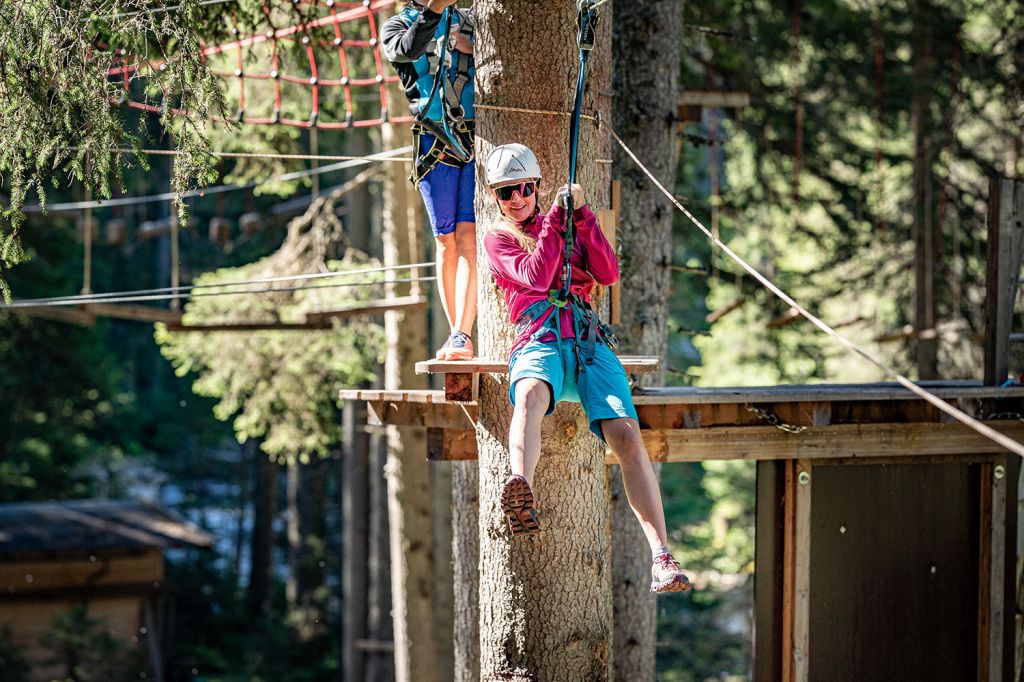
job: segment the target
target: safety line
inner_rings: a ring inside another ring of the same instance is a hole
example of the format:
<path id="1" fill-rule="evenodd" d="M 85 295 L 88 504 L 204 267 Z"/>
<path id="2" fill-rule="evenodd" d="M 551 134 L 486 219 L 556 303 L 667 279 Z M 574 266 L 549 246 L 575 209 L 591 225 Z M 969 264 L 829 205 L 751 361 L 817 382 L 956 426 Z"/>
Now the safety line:
<path id="1" fill-rule="evenodd" d="M 391 280 L 381 280 L 357 282 L 348 282 L 306 286 L 255 289 L 235 291 L 187 293 L 141 296 L 131 296 L 120 298 L 112 298 L 95 301 L 109 304 L 114 303 L 126 303 L 169 300 L 191 298 L 270 293 L 281 292 L 290 292 L 383 284 L 389 285 L 416 282 L 434 281 L 437 277 L 417 277 Z M 14 304 L 0 306 L 0 311 L 40 307 L 54 307 L 88 305 L 89 301 L 54 301 L 47 303 L 41 303 L 32 305 Z"/>
<path id="2" fill-rule="evenodd" d="M 347 155 L 286 154 L 279 153 L 241 152 L 230 152 L 212 151 L 207 153 L 211 156 L 230 158 L 257 159 L 305 160 L 328 161 L 368 160 L 377 161 L 398 161 L 405 162 L 414 160 L 408 157 L 396 157 L 388 155 L 410 151 L 413 147 L 407 146 L 402 148 L 381 152 L 376 154 L 359 156 Z M 181 155 L 185 153 L 178 150 L 144 149 L 138 151 L 128 148 L 118 148 L 110 151 L 116 154 L 171 156 Z M 68 147 L 67 149 L 73 151 L 81 151 L 81 147 Z"/>
<path id="3" fill-rule="evenodd" d="M 952 417 L 1015 454 L 1024 457 L 1024 445 L 1002 434 L 927 391 L 875 358 L 806 309 L 733 251 L 709 230 L 678 201 L 637 157 L 607 122 L 601 121 L 621 148 L 671 202 L 699 229 L 731 258 L 770 291 L 793 308 L 822 331 L 838 341 L 849 350 L 855 352 L 912 392 Z"/>
<path id="4" fill-rule="evenodd" d="M 149 15 L 174 11 L 180 9 L 183 5 L 172 6 L 148 9 L 102 16 L 91 16 L 82 20 L 83 24 L 92 21 L 99 21 L 126 18 L 142 15 Z M 237 1 L 235 0 L 202 0 L 196 3 L 197 6 L 207 6 Z"/>
<path id="5" fill-rule="evenodd" d="M 396 157 L 391 155 L 412 151 L 411 145 L 373 155 L 356 157 L 344 157 L 350 160 L 316 168 L 274 176 L 258 182 L 252 182 L 241 185 L 228 184 L 190 190 L 179 194 L 172 192 L 150 195 L 91 201 L 68 202 L 46 205 L 46 212 L 74 211 L 83 209 L 133 205 L 169 201 L 179 196 L 184 199 L 257 187 L 268 182 L 281 182 L 360 166 L 383 161 L 412 161 L 407 157 Z M 43 207 L 37 204 L 23 206 L 24 213 L 38 213 L 43 211 Z M 153 153 L 169 152 L 174 155 L 173 150 L 153 150 Z M 289 155 L 297 157 L 306 155 Z M 133 150 L 117 150 L 129 152 Z"/>
<path id="6" fill-rule="evenodd" d="M 326 279 L 390 271 L 436 267 L 434 262 L 419 263 L 353 270 L 268 277 L 211 284 L 198 284 L 174 287 L 167 287 L 151 289 L 123 290 L 124 291 L 26 299 L 16 301 L 4 307 L 29 307 L 59 301 L 80 304 L 96 302 L 106 302 L 112 298 L 151 294 L 188 292 L 199 289 L 274 283 L 289 281 L 304 281 L 312 279 Z"/>
<path id="7" fill-rule="evenodd" d="M 488 105 L 480 104 L 474 104 L 475 109 L 489 110 L 552 116 L 570 117 L 574 114 L 571 112 L 566 112 L 546 110 L 541 110 L 525 108 Z M 597 121 L 598 117 L 593 115 L 581 114 L 581 118 L 593 121 Z"/>

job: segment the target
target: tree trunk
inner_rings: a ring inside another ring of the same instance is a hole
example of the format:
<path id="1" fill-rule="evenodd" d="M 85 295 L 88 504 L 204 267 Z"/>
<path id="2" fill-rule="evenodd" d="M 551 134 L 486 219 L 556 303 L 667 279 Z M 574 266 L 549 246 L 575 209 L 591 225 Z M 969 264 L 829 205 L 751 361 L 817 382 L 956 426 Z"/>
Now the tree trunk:
<path id="1" fill-rule="evenodd" d="M 365 658 L 362 650 L 357 647 L 357 641 L 366 638 L 368 610 L 367 606 L 369 538 L 368 534 L 369 504 L 369 437 L 363 426 L 366 422 L 366 407 L 361 401 L 349 401 L 344 405 L 343 416 L 344 439 L 341 471 L 342 539 L 342 627 L 342 679 L 346 682 L 362 682 L 365 678 Z"/>
<path id="2" fill-rule="evenodd" d="M 454 682 L 477 682 L 480 678 L 479 621 L 478 597 L 479 591 L 479 506 L 477 462 L 452 462 L 452 539 L 454 599 Z"/>
<path id="3" fill-rule="evenodd" d="M 935 123 L 932 111 L 932 96 L 935 81 L 933 16 L 935 9 L 928 0 L 916 0 L 913 6 L 914 18 L 911 34 L 913 83 L 914 91 L 911 114 L 914 137 L 913 183 L 913 239 L 915 247 L 915 326 L 918 332 L 916 355 L 919 380 L 938 379 L 935 290 L 936 286 L 935 268 L 937 259 L 935 252 L 935 216 L 933 196 L 934 137 Z"/>
<path id="4" fill-rule="evenodd" d="M 507 381 L 481 374 L 477 437 L 479 457 L 480 605 L 480 664 L 482 680 L 598 680 L 609 678 L 612 632 L 610 541 L 602 445 L 590 433 L 578 405 L 563 404 L 544 424 L 544 446 L 534 485 L 543 533 L 512 541 L 497 501 L 509 471 L 507 432 L 511 415 Z M 478 0 L 475 4 L 477 20 L 476 63 L 476 99 L 480 105 L 566 112 L 571 110 L 579 55 L 575 42 L 575 4 L 545 0 Z M 477 154 L 482 160 L 496 144 L 523 142 L 535 150 L 546 178 L 538 197 L 545 211 L 568 176 L 568 119 L 564 117 L 479 109 L 477 115 Z M 478 279 L 480 353 L 486 357 L 505 357 L 512 341 L 512 327 L 481 252 Z M 593 209 L 607 207 L 609 166 L 597 160 L 610 158 L 609 137 L 587 120 L 581 125 L 578 178 Z M 605 116 L 610 114 L 607 94 L 610 87 L 610 4 L 603 5 L 604 19 L 589 63 L 584 112 L 591 113 L 601 105 Z M 497 208 L 485 189 L 479 172 L 476 208 L 479 239 L 498 218 Z"/>
<path id="5" fill-rule="evenodd" d="M 388 521 L 388 497 L 386 480 L 384 476 L 387 458 L 386 439 L 382 433 L 371 434 L 370 453 L 370 534 L 368 586 L 369 598 L 367 628 L 369 637 L 379 642 L 392 641 L 394 629 L 391 616 L 391 584 L 390 539 Z M 367 653 L 365 679 L 369 682 L 390 682 L 395 679 L 394 655 L 375 650 Z"/>
<path id="6" fill-rule="evenodd" d="M 247 596 L 248 611 L 252 617 L 261 617 L 269 611 L 270 588 L 270 571 L 273 549 L 273 522 L 277 508 L 277 466 L 264 452 L 258 451 L 255 456 L 257 470 L 254 494 L 254 516 L 251 540 L 251 549 L 249 577 Z"/>
<path id="7" fill-rule="evenodd" d="M 386 474 L 388 482 L 393 614 L 395 638 L 395 674 L 398 681 L 423 680 L 424 670 L 441 675 L 434 641 L 435 633 L 434 547 L 432 518 L 431 475 L 426 457 L 425 431 L 421 428 L 387 427 L 388 459 Z M 423 310 L 390 311 L 384 315 L 387 344 L 385 366 L 385 389 L 421 389 L 427 387 L 424 377 L 415 374 L 414 363 L 428 357 L 426 338 L 427 317 Z M 408 170 L 405 164 L 389 163 L 386 168 L 383 242 L 385 266 L 422 261 L 421 252 L 410 244 Z M 408 138 L 407 127 L 384 126 L 382 132 L 383 146 L 389 150 Z M 388 295 L 400 295 L 397 285 L 389 285 Z"/>
<path id="8" fill-rule="evenodd" d="M 654 0 L 644 3 L 617 3 L 613 26 L 614 99 L 613 118 L 624 141 L 668 188 L 676 187 L 675 120 L 677 114 L 683 8 L 681 0 Z M 621 323 L 616 329 L 622 353 L 657 356 L 666 361 L 668 309 L 672 247 L 673 206 L 657 192 L 652 192 L 649 180 L 616 145 L 613 170 L 621 182 L 621 214 L 618 232 L 621 244 Z M 624 682 L 655 679 L 656 599 L 649 591 L 650 559 L 646 540 L 626 498 L 619 466 L 609 467 L 613 556 L 614 633 L 613 678 Z M 642 377 L 647 386 L 664 384 L 664 368 L 657 374 Z"/>
<path id="9" fill-rule="evenodd" d="M 304 464 L 296 457 L 289 461 L 287 471 L 288 513 L 287 528 L 290 573 L 286 585 L 287 606 L 294 633 L 299 641 L 309 641 L 324 628 L 323 604 L 318 601 L 318 589 L 324 584 L 324 570 L 320 566 L 324 541 L 325 509 L 325 462 L 318 457 Z"/>

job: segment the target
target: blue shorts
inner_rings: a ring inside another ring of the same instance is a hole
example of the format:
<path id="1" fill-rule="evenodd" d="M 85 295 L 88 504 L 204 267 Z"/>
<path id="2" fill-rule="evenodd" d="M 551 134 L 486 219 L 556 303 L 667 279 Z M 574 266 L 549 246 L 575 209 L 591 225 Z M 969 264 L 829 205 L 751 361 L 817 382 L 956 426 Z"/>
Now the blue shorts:
<path id="1" fill-rule="evenodd" d="M 604 441 L 600 423 L 604 419 L 627 418 L 638 419 L 626 374 L 619 360 L 604 343 L 596 343 L 594 363 L 577 374 L 577 357 L 572 339 L 564 339 L 561 344 L 561 352 L 557 341 L 531 341 L 515 352 L 510 359 L 510 401 L 515 405 L 515 385 L 520 379 L 535 378 L 543 380 L 550 386 L 553 398 L 546 415 L 552 414 L 557 401 L 581 402 L 588 419 L 590 430 Z"/>
<path id="2" fill-rule="evenodd" d="M 436 237 L 454 233 L 457 222 L 468 222 L 475 223 L 474 198 L 475 190 L 475 164 L 471 162 L 458 169 L 439 161 L 420 181 L 418 188 L 424 202 L 434 236 Z M 420 138 L 420 154 L 425 153 L 432 145 L 435 139 L 432 135 L 422 134 Z"/>

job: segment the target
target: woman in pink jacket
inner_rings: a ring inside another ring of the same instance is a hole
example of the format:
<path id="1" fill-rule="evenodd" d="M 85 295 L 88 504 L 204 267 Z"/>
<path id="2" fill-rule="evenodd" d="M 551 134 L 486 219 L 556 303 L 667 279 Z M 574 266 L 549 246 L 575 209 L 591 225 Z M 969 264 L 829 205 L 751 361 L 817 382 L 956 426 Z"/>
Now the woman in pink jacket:
<path id="1" fill-rule="evenodd" d="M 610 347 L 611 335 L 590 310 L 590 294 L 595 284 L 610 285 L 619 279 L 618 263 L 613 249 L 604 236 L 578 185 L 572 187 L 577 234 L 571 257 L 570 295 L 565 305 L 558 295 L 563 275 L 566 211 L 557 200 L 546 215 L 539 212 L 537 191 L 542 175 L 534 153 L 522 144 L 499 145 L 486 160 L 487 183 L 505 218 L 483 236 L 490 271 L 503 292 L 517 334 L 510 357 L 510 400 L 515 406 L 508 436 L 512 473 L 502 492 L 501 504 L 513 535 L 540 532 L 531 485 L 541 450 L 541 421 L 561 399 L 582 403 L 592 432 L 608 444 L 618 457 L 629 502 L 652 548 L 652 592 L 686 591 L 691 585 L 668 550 L 664 515 L 658 483 L 642 440 L 626 374 Z M 568 189 L 562 188 L 562 202 Z"/>

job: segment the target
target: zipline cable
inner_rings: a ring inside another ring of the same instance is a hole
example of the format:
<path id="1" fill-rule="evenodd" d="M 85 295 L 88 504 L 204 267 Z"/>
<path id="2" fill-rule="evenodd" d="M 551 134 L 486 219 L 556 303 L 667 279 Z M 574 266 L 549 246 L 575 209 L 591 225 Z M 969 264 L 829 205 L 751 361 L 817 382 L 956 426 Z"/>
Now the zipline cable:
<path id="1" fill-rule="evenodd" d="M 369 286 L 379 284 L 399 284 L 415 282 L 435 281 L 437 277 L 415 277 L 392 280 L 380 280 L 357 282 L 347 282 L 305 286 L 253 289 L 233 291 L 165 294 L 161 295 L 131 296 L 103 299 L 98 303 L 130 303 L 151 301 L 175 300 L 188 298 L 211 297 L 254 294 L 279 293 L 360 286 Z M 28 305 L 25 301 L 14 304 L 0 306 L 0 312 L 23 308 L 75 306 L 88 304 L 89 301 L 74 301 L 56 300 L 54 301 Z"/>
<path id="2" fill-rule="evenodd" d="M 7 305 L 0 306 L 0 310 L 19 307 L 30 307 L 57 302 L 66 302 L 70 304 L 84 304 L 96 302 L 108 302 L 112 299 L 152 294 L 181 293 L 200 289 L 255 285 L 291 281 L 304 281 L 314 279 L 325 279 L 400 270 L 427 268 L 436 266 L 433 262 L 420 263 L 353 270 L 268 277 L 211 284 L 200 284 L 149 289 L 127 290 L 123 291 L 19 300 Z"/>
<path id="3" fill-rule="evenodd" d="M 881 362 L 807 310 L 795 300 L 733 251 L 690 213 L 638 158 L 605 120 L 599 124 L 605 126 L 613 138 L 638 167 L 675 206 L 681 212 L 718 247 L 766 288 L 797 311 L 819 329 L 836 340 L 849 350 L 859 355 L 878 368 L 901 385 L 953 418 L 1019 456 L 1024 457 L 1024 445 L 1002 434 L 917 385 L 906 377 Z"/>
<path id="4" fill-rule="evenodd" d="M 311 159 L 342 158 L 346 160 L 318 168 L 292 172 L 241 185 L 227 184 L 186 191 L 179 196 L 184 199 L 257 187 L 268 182 L 282 182 L 370 164 L 385 161 L 411 161 L 411 158 L 393 156 L 411 151 L 413 146 L 406 146 L 368 156 L 350 157 L 318 157 L 307 155 L 273 155 L 217 154 L 224 156 L 246 158 L 296 158 Z M 87 208 L 98 208 L 162 202 L 176 198 L 178 194 L 171 192 L 159 194 L 91 201 L 69 202 L 46 205 L 46 212 L 78 211 Z M 37 204 L 23 206 L 24 213 L 39 213 L 43 211 L 43 206 Z M 145 150 L 145 153 L 172 155 L 177 154 L 171 150 Z M 117 150 L 121 152 L 129 153 L 133 150 Z"/>

